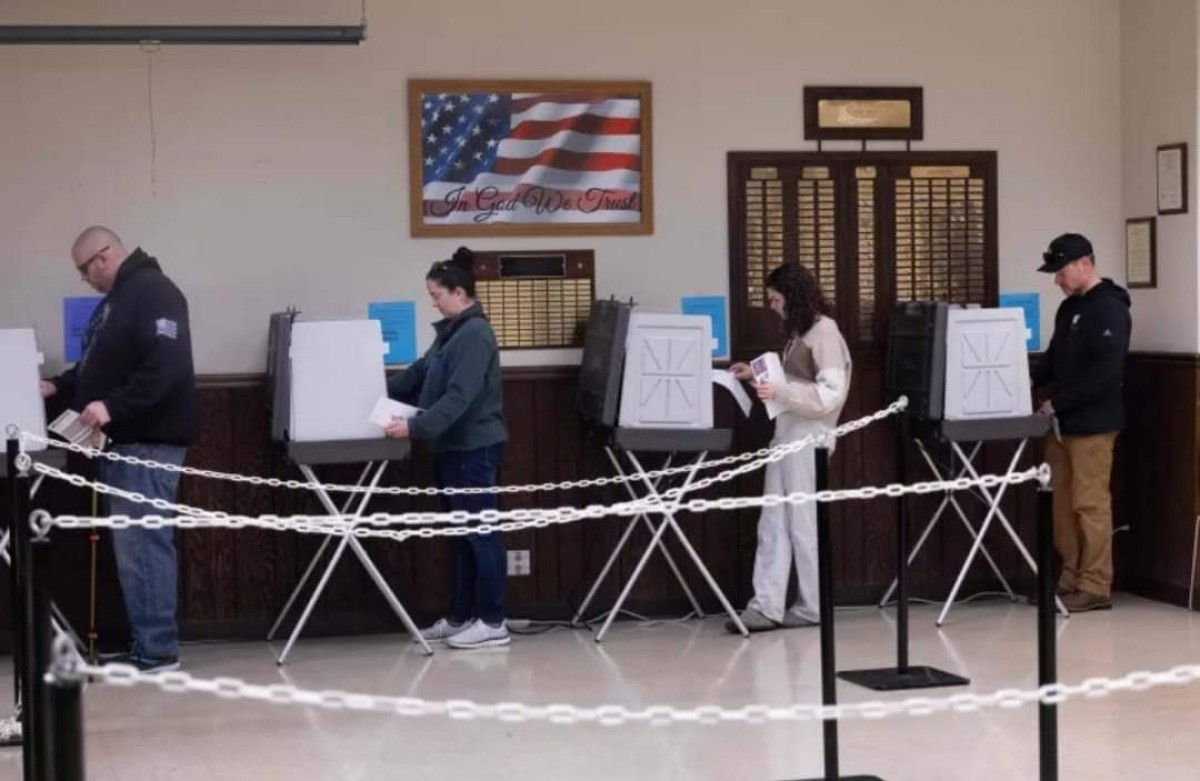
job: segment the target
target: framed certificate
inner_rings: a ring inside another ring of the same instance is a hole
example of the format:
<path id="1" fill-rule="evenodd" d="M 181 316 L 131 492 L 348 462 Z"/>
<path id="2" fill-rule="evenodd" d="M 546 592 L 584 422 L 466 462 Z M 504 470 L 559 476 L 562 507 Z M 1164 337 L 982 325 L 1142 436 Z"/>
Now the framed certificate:
<path id="1" fill-rule="evenodd" d="M 1126 280 L 1128 288 L 1156 288 L 1156 217 L 1140 217 L 1126 220 L 1126 249 L 1125 254 Z"/>
<path id="2" fill-rule="evenodd" d="M 1181 214 L 1188 212 L 1187 143 L 1175 143 L 1158 146 L 1156 156 L 1157 178 L 1157 211 L 1158 215 Z"/>

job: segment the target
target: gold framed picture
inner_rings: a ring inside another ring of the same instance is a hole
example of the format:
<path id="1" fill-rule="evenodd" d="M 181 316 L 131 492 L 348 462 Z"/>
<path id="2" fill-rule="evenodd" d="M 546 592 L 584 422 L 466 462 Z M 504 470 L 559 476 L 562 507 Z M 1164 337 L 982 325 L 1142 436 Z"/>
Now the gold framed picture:
<path id="1" fill-rule="evenodd" d="M 1126 220 L 1125 260 L 1126 270 L 1126 283 L 1128 288 L 1157 288 L 1156 237 L 1156 217 L 1140 217 Z"/>
<path id="2" fill-rule="evenodd" d="M 1156 155 L 1157 212 L 1160 215 L 1182 214 L 1188 212 L 1187 144 L 1182 142 L 1157 146 Z"/>
<path id="3" fill-rule="evenodd" d="M 577 235 L 649 234 L 653 232 L 651 84 L 643 81 L 551 81 L 413 79 L 408 84 L 411 235 L 418 236 Z"/>

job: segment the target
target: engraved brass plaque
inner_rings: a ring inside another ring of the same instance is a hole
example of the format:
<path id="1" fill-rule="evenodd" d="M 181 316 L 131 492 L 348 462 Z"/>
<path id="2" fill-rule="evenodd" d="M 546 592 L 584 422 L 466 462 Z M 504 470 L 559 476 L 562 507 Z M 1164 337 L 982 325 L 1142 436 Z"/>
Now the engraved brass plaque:
<path id="1" fill-rule="evenodd" d="M 818 101 L 818 125 L 822 128 L 887 128 L 898 129 L 909 128 L 912 124 L 912 104 L 906 100 L 881 100 L 826 99 Z"/>

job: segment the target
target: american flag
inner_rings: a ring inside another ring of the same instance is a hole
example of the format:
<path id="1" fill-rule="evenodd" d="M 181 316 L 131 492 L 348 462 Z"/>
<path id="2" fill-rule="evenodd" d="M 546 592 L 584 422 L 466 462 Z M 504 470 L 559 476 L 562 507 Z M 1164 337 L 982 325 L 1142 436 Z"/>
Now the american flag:
<path id="1" fill-rule="evenodd" d="M 421 158 L 423 190 L 423 217 L 425 224 L 568 223 L 635 223 L 642 219 L 641 191 L 642 145 L 640 101 L 636 95 L 548 94 L 473 92 L 444 93 L 421 93 Z"/>

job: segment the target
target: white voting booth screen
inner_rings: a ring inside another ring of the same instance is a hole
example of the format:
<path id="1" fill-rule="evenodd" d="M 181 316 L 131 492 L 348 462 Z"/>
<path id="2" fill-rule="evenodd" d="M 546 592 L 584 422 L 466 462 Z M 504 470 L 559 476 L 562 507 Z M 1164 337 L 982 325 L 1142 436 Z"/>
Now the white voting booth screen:
<path id="1" fill-rule="evenodd" d="M 378 400 L 386 394 L 384 359 L 386 347 L 378 320 L 350 320 L 346 321 L 298 321 L 292 324 L 290 351 L 291 371 L 290 436 L 293 441 L 336 441 L 382 438 L 383 430 L 369 419 Z"/>
<path id="2" fill-rule="evenodd" d="M 1025 416 L 1032 413 L 1024 311 L 1018 308 L 997 309 L 952 309 L 948 312 L 944 419 L 961 420 Z"/>
<path id="3" fill-rule="evenodd" d="M 6 437 L 8 425 L 16 425 L 22 430 L 44 436 L 46 423 L 44 405 L 39 386 L 40 379 L 39 368 L 43 360 L 37 348 L 34 329 L 0 329 L 0 436 Z M 24 444 L 26 450 L 44 450 L 45 444 L 30 441 Z"/>
<path id="4" fill-rule="evenodd" d="M 626 355 L 619 416 L 620 426 L 632 428 L 713 428 L 711 342 L 711 320 L 708 316 L 641 312 L 635 309 L 630 316 L 626 344 Z"/>

